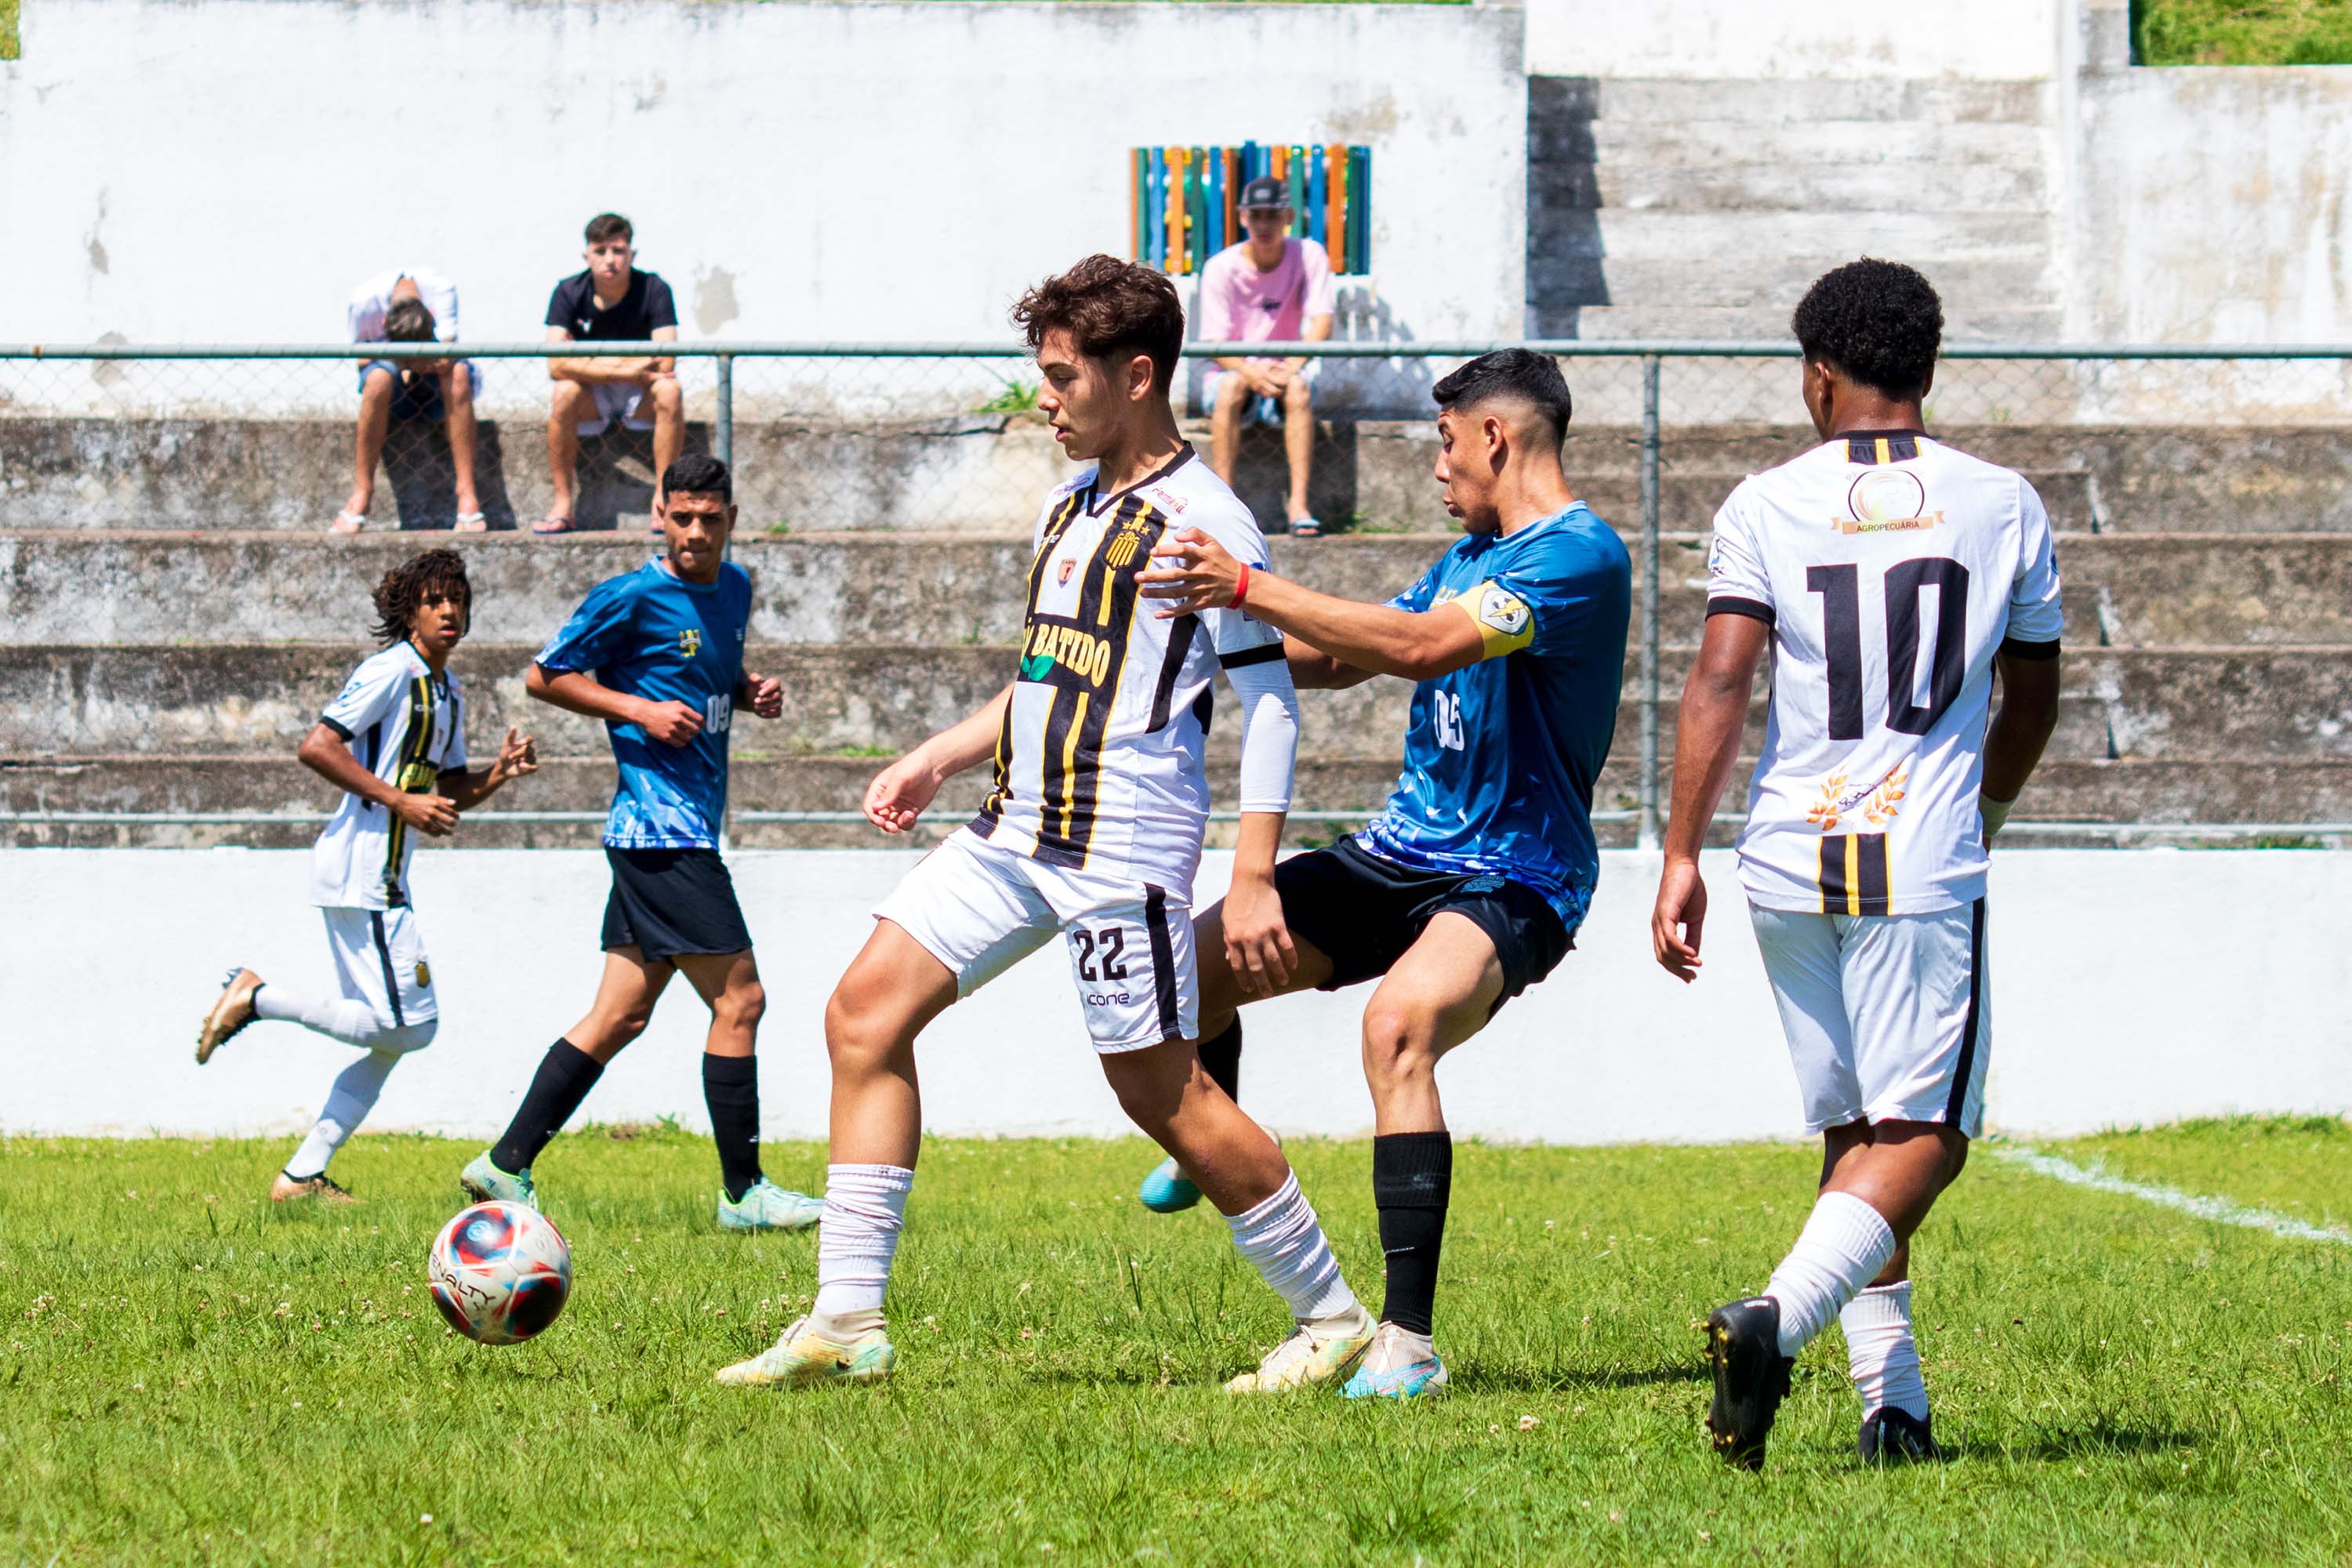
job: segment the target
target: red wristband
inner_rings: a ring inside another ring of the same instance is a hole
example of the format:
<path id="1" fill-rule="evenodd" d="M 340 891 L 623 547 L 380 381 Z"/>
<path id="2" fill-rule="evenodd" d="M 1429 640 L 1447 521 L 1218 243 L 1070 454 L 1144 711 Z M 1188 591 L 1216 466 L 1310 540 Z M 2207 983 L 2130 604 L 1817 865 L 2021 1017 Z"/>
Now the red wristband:
<path id="1" fill-rule="evenodd" d="M 1251 568 L 1245 562 L 1239 564 L 1232 607 L 1238 608 L 1243 605 L 1248 590 Z"/>

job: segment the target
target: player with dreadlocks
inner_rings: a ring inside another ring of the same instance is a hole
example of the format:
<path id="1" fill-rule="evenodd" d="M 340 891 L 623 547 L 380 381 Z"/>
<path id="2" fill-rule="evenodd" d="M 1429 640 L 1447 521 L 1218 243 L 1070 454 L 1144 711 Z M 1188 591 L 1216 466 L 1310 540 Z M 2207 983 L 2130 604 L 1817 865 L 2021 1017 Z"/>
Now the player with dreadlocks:
<path id="1" fill-rule="evenodd" d="M 314 1128 L 272 1184 L 273 1202 L 308 1196 L 349 1202 L 349 1192 L 325 1174 L 328 1163 L 369 1111 L 400 1056 L 430 1044 L 437 1029 L 438 1005 L 408 888 L 408 870 L 418 836 L 448 837 L 459 817 L 512 779 L 536 771 L 535 742 L 509 727 L 494 764 L 468 772 L 463 733 L 463 698 L 447 659 L 468 629 L 472 599 L 465 563 L 455 551 L 436 548 L 387 571 L 373 594 L 381 650 L 361 663 L 299 745 L 299 760 L 344 793 L 311 855 L 310 895 L 323 915 L 339 984 L 332 998 L 297 993 L 239 965 L 203 1019 L 194 1058 L 200 1066 L 255 1019 L 291 1021 L 366 1053 L 341 1072 Z"/>

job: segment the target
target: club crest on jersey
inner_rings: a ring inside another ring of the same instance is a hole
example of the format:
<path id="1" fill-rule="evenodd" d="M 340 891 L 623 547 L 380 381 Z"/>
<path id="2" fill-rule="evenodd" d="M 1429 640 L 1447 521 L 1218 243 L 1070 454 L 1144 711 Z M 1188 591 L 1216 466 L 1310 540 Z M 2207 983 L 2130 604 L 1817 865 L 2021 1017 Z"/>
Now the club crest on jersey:
<path id="1" fill-rule="evenodd" d="M 1076 563 L 1075 556 L 1064 556 L 1057 564 L 1056 582 L 1058 585 L 1066 585 L 1074 574 Z"/>
<path id="2" fill-rule="evenodd" d="M 421 959 L 415 966 L 415 973 L 417 985 L 421 988 L 429 988 L 431 982 L 429 964 Z"/>
<path id="3" fill-rule="evenodd" d="M 1943 522 L 1944 513 L 1939 510 L 1929 513 L 1923 481 L 1908 469 L 1883 467 L 1866 469 L 1853 480 L 1846 500 L 1849 516 L 1832 520 L 1841 534 L 1928 531 Z"/>
<path id="4" fill-rule="evenodd" d="M 702 634 L 698 628 L 686 628 L 679 633 L 679 645 L 682 655 L 689 658 L 698 656 L 702 644 Z"/>
<path id="5" fill-rule="evenodd" d="M 1827 775 L 1819 784 L 1820 798 L 1808 809 L 1807 821 L 1825 834 L 1832 832 L 1844 817 L 1859 808 L 1871 826 L 1883 827 L 1899 814 L 1900 803 L 1906 798 L 1909 760 L 1896 763 L 1878 782 L 1860 789 L 1847 790 L 1849 775 L 1843 771 Z"/>

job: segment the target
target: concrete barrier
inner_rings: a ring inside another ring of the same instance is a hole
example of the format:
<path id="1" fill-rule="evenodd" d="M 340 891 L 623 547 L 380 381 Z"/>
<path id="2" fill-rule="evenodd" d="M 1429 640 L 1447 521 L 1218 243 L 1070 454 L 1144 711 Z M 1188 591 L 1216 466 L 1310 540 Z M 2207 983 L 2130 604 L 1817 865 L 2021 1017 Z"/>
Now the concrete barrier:
<path id="1" fill-rule="evenodd" d="M 1990 1125 L 2007 1133 L 2053 1135 L 2207 1114 L 2352 1111 L 2352 970 L 2342 963 L 2352 901 L 2352 853 L 2047 852 L 1998 857 L 1990 927 L 1994 992 Z M 288 1025 L 257 1025 L 200 1071 L 189 1055 L 197 1020 L 231 962 L 316 991 L 331 973 L 299 852 L 0 851 L 0 946 L 10 954 L 9 1026 L 0 1039 L 0 1129 L 11 1133 L 222 1135 L 289 1131 L 305 1123 L 351 1051 Z M 1600 898 L 1575 954 L 1443 1069 L 1448 1119 L 1462 1136 L 1559 1143 L 1782 1138 L 1799 1131 L 1792 1079 L 1727 856 L 1709 858 L 1717 910 L 1703 980 L 1685 989 L 1654 968 L 1645 931 L 1655 857 L 1607 854 Z M 510 1115 L 540 1053 L 585 1006 L 593 988 L 605 868 L 593 851 L 425 856 L 416 892 L 445 1012 L 439 1040 L 396 1071 L 373 1124 L 488 1137 Z M 1087 1049 L 1058 943 L 1034 956 L 935 1025 L 922 1049 L 927 1124 L 939 1134 L 1117 1134 L 1125 1124 Z M 772 998 L 761 1045 L 763 1130 L 772 1138 L 823 1136 L 827 1079 L 818 1030 L 825 994 L 866 933 L 867 912 L 916 857 L 871 851 L 740 853 L 733 861 Z M 1356 1057 L 1363 989 L 1265 1003 L 1250 1010 L 1244 1100 L 1265 1121 L 1290 1133 L 1357 1134 L 1370 1124 Z M 601 1082 L 584 1114 L 604 1122 L 670 1116 L 704 1125 L 696 1056 L 704 1013 L 682 990 Z M 1201 879 L 1204 900 L 1228 873 L 1214 855 Z"/>

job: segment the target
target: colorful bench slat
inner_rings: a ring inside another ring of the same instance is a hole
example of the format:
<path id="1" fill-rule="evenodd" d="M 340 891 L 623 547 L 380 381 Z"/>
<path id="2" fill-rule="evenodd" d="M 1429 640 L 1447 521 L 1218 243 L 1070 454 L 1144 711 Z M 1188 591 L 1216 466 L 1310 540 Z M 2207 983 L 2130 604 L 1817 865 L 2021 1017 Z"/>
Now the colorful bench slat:
<path id="1" fill-rule="evenodd" d="M 1291 233 L 1324 245 L 1336 273 L 1364 277 L 1370 269 L 1370 153 L 1363 145 L 1263 143 L 1250 140 L 1237 145 L 1139 147 L 1129 158 L 1130 246 L 1133 256 L 1174 276 L 1196 274 L 1220 251 L 1246 238 L 1238 204 L 1243 185 L 1254 178 L 1274 176 L 1288 186 L 1296 216 Z"/>

